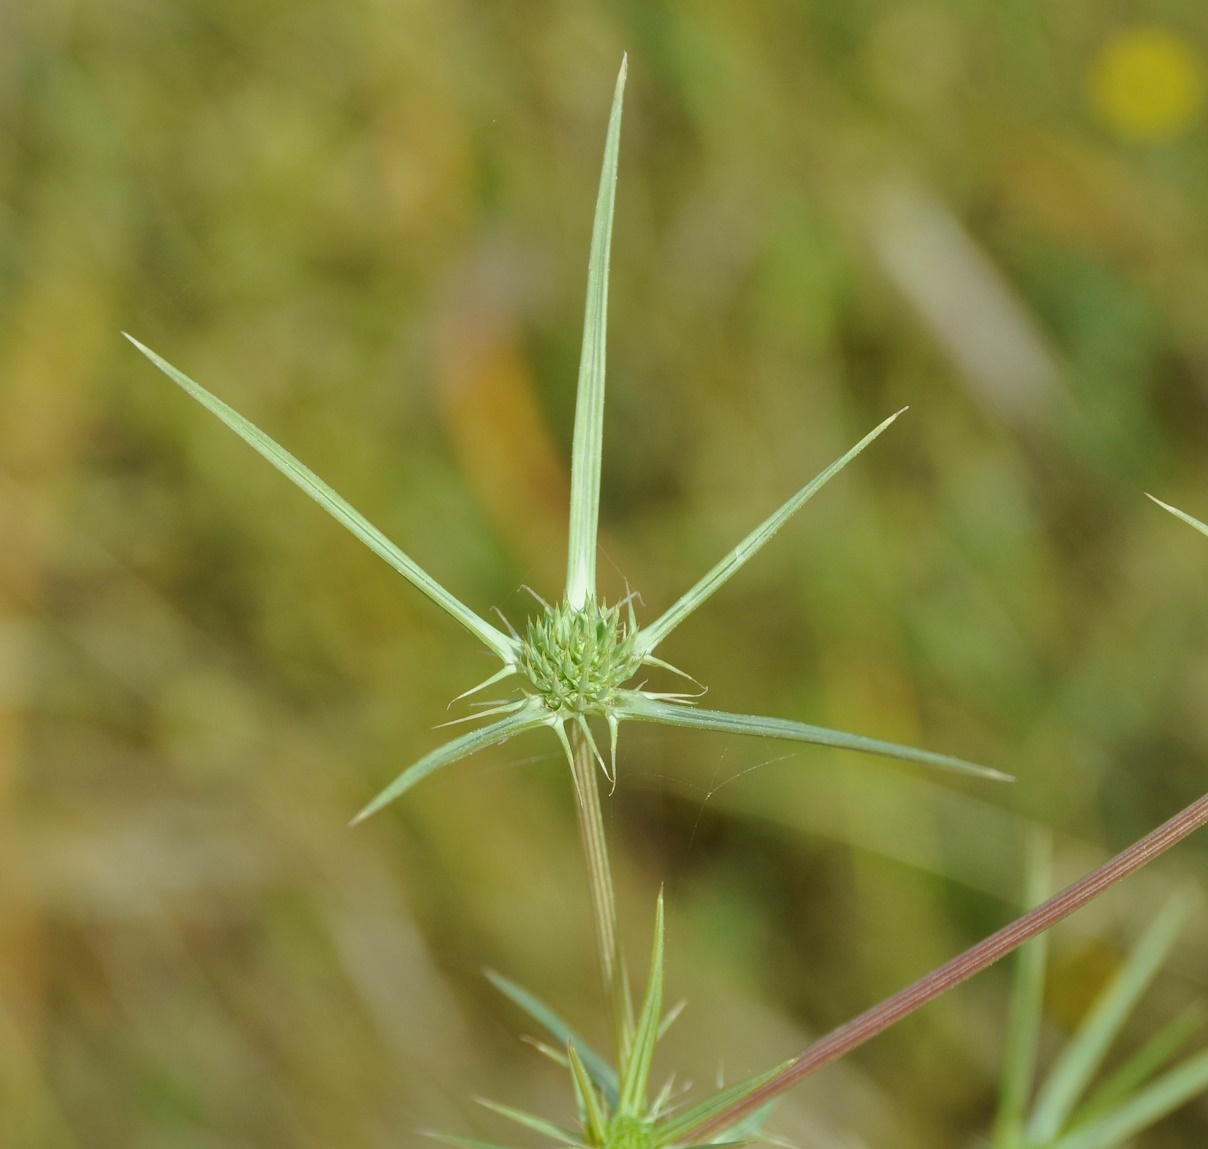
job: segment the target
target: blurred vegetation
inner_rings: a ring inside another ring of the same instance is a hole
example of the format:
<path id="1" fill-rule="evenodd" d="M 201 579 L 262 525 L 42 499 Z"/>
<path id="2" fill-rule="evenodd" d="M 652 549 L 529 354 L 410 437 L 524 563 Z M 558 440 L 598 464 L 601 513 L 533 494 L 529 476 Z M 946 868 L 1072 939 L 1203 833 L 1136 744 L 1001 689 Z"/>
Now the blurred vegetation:
<path id="1" fill-rule="evenodd" d="M 0 8 L 0 1147 L 71 1149 L 405 1146 L 427 1125 L 491 1139 L 505 1134 L 469 1097 L 484 1093 L 556 1115 L 568 1105 L 560 1074 L 515 1040 L 525 1023 L 480 977 L 486 963 L 538 990 L 592 1037 L 603 1027 L 567 769 L 545 739 L 522 740 L 449 769 L 355 833 L 345 821 L 402 766 L 437 742 L 431 727 L 485 666 L 472 640 L 140 359 L 118 333 L 128 328 L 287 445 L 472 607 L 521 620 L 533 606 L 521 583 L 555 596 L 564 559 L 567 464 L 591 213 L 612 82 L 623 49 L 631 65 L 613 258 L 603 524 L 609 594 L 632 584 L 651 618 L 754 523 L 888 412 L 913 409 L 667 647 L 725 709 L 777 714 L 924 745 L 1014 771 L 1015 787 L 952 783 L 854 756 L 662 729 L 631 732 L 609 809 L 626 931 L 641 967 L 656 886 L 668 883 L 669 996 L 691 1002 L 666 1044 L 687 1077 L 733 1079 L 776 1061 L 1008 919 L 1020 891 L 1022 845 L 1037 822 L 1056 829 L 1061 880 L 1143 833 L 1202 790 L 1208 762 L 1208 547 L 1143 497 L 1144 490 L 1208 518 L 1208 8 L 1188 0 L 1060 4 L 893 0 L 454 2 L 447 0 L 46 0 Z M 1007 971 L 992 971 L 806 1085 L 783 1104 L 776 1128 L 807 1146 L 968 1146 L 991 1122 L 1006 1014 Z M 1044 1046 L 1051 1057 L 1173 885 L 1202 886 L 1208 845 L 1195 839 L 1055 933 Z M 1130 1029 L 1134 1044 L 1207 990 L 1208 920 L 1202 910 Z M 1200 1101 L 1147 1135 L 1144 1146 L 1203 1145 L 1208 1108 Z"/>

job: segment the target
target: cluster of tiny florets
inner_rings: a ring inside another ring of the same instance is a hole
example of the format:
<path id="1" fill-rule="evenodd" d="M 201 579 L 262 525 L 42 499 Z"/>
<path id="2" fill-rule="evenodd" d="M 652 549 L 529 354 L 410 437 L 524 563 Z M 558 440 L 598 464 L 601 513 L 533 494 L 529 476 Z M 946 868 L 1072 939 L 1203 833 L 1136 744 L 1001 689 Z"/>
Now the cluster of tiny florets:
<path id="1" fill-rule="evenodd" d="M 605 1149 L 650 1149 L 655 1143 L 653 1127 L 650 1123 L 640 1118 L 617 1114 L 610 1122 L 605 1143 Z"/>
<path id="2" fill-rule="evenodd" d="M 622 620 L 619 606 L 608 607 L 593 600 L 576 609 L 568 603 L 546 608 L 541 615 L 529 622 L 517 665 L 533 691 L 551 712 L 567 716 L 606 713 L 616 690 L 631 678 L 643 661 L 635 651 L 636 628 Z"/>

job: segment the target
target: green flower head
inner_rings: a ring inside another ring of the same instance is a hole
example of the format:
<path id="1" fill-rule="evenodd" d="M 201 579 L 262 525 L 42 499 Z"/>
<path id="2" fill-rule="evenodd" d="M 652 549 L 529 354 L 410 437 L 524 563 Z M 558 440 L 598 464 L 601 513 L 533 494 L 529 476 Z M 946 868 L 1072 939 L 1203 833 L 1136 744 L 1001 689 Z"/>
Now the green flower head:
<path id="1" fill-rule="evenodd" d="M 953 757 L 789 720 L 705 710 L 694 703 L 699 694 L 658 692 L 629 684 L 647 666 L 681 673 L 654 655 L 666 637 L 759 551 L 784 523 L 902 413 L 891 415 L 774 512 L 657 619 L 639 628 L 630 601 L 608 606 L 596 596 L 596 553 L 602 447 L 609 260 L 626 67 L 621 65 L 608 130 L 590 250 L 586 308 L 573 441 L 568 563 L 564 598 L 556 605 L 545 604 L 524 635 L 499 630 L 443 587 L 310 470 L 240 414 L 132 337 L 126 336 L 142 353 L 487 647 L 502 662 L 497 672 L 466 694 L 515 678 L 516 693 L 481 710 L 473 717 L 494 720 L 451 740 L 408 767 L 355 818 L 357 822 L 382 808 L 428 774 L 463 757 L 537 727 L 551 727 L 570 756 L 569 722 L 585 736 L 602 768 L 614 782 L 617 729 L 622 721 L 633 720 L 773 737 L 878 754 L 945 769 L 1002 779 L 1004 775 Z M 603 719 L 609 729 L 611 750 L 607 763 L 592 738 L 590 719 Z"/>

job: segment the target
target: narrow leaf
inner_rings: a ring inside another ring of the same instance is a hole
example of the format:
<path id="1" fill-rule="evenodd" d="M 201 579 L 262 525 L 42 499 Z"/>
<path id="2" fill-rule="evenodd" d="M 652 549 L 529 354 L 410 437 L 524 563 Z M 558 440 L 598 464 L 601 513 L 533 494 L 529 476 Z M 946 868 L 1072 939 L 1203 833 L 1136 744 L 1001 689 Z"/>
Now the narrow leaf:
<path id="1" fill-rule="evenodd" d="M 431 1130 L 425 1130 L 421 1133 L 428 1138 L 465 1149 L 514 1149 L 511 1147 L 475 1139 L 464 1138 Z"/>
<path id="2" fill-rule="evenodd" d="M 484 973 L 492 985 L 546 1030 L 560 1045 L 574 1047 L 591 1079 L 603 1092 L 610 1106 L 615 1109 L 619 1096 L 618 1077 L 612 1067 L 581 1038 L 578 1033 L 551 1008 L 526 989 L 495 971 L 487 969 Z"/>
<path id="3" fill-rule="evenodd" d="M 756 1091 L 788 1068 L 794 1059 L 790 1060 L 739 1083 L 724 1089 L 659 1126 L 656 1131 L 656 1145 L 661 1148 L 681 1141 L 688 1142 L 696 1129 Z"/>
<path id="4" fill-rule="evenodd" d="M 1005 1043 L 995 1142 L 1000 1145 L 1013 1145 L 1017 1143 L 1024 1127 L 1029 1099 L 1034 1079 L 1037 1051 L 1043 1013 L 1043 1000 L 1048 933 L 1036 937 L 1019 950 Z M 1046 832 L 1037 832 L 1030 843 L 1024 910 L 1030 910 L 1047 898 L 1050 892 L 1052 861 L 1051 836 Z"/>
<path id="5" fill-rule="evenodd" d="M 574 1044 L 567 1044 L 567 1053 L 576 1095 L 585 1128 L 589 1134 L 589 1139 L 596 1144 L 603 1144 L 606 1136 L 606 1118 L 600 1107 L 593 1083 Z"/>
<path id="6" fill-rule="evenodd" d="M 549 715 L 539 703 L 533 702 L 524 708 L 488 726 L 468 732 L 431 752 L 412 765 L 374 798 L 349 824 L 355 826 L 400 796 L 425 777 L 442 767 L 485 748 L 501 743 L 520 733 L 549 724 Z"/>
<path id="7" fill-rule="evenodd" d="M 1033 1144 L 1046 1144 L 1061 1133 L 1079 1098 L 1098 1069 L 1128 1016 L 1168 955 L 1187 916 L 1186 898 L 1177 895 L 1170 899 L 1096 1001 L 1090 1012 L 1057 1059 L 1040 1093 L 1031 1119 L 1026 1127 L 1026 1139 Z"/>
<path id="8" fill-rule="evenodd" d="M 647 990 L 639 1016 L 628 1061 L 623 1072 L 618 1112 L 633 1117 L 641 1116 L 645 1109 L 646 1096 L 661 1017 L 664 973 L 664 900 L 661 889 L 657 903 L 652 958 Z"/>
<path id="9" fill-rule="evenodd" d="M 288 452 L 241 415 L 127 333 L 126 338 L 157 367 L 234 431 L 283 474 L 370 548 L 507 663 L 515 662 L 518 644 L 475 613 L 429 575 L 330 487 Z"/>
<path id="10" fill-rule="evenodd" d="M 1208 1089 L 1208 1051 L 1195 1056 L 1169 1072 L 1110 1114 L 1065 1135 L 1053 1145 L 1051 1149 L 1111 1149 L 1122 1144 L 1201 1093 Z"/>
<path id="11" fill-rule="evenodd" d="M 1208 536 L 1208 525 L 1200 521 L 1188 514 L 1158 499 L 1151 495 L 1147 495 L 1151 500 L 1161 507 L 1201 532 Z"/>
<path id="12" fill-rule="evenodd" d="M 571 502 L 566 597 L 572 607 L 581 608 L 588 599 L 595 596 L 596 555 L 604 408 L 609 259 L 614 209 L 623 97 L 627 71 L 627 57 L 618 76 L 607 133 L 605 152 L 594 219 L 589 262 L 587 295 L 572 450 Z"/>
<path id="13" fill-rule="evenodd" d="M 727 581 L 772 538 L 791 516 L 893 423 L 903 412 L 899 411 L 880 424 L 844 455 L 828 467 L 753 531 L 660 617 L 637 634 L 638 650 L 647 656 L 681 623 Z"/>
<path id="14" fill-rule="evenodd" d="M 659 1026 L 657 1035 L 658 1041 L 662 1039 L 687 1006 L 687 999 L 682 999 L 666 1012 Z"/>
<path id="15" fill-rule="evenodd" d="M 797 741 L 889 757 L 922 764 L 940 769 L 1002 781 L 1012 781 L 1009 775 L 953 757 L 880 740 L 783 719 L 720 712 L 653 699 L 637 691 L 624 691 L 617 709 L 618 718 Z"/>
<path id="16" fill-rule="evenodd" d="M 495 1113 L 560 1143 L 565 1146 L 581 1146 L 582 1142 L 574 1131 L 548 1121 L 540 1117 L 512 1107 L 504 1105 L 480 1097 L 474 1099 L 480 1104 Z"/>
<path id="17" fill-rule="evenodd" d="M 739 1122 L 729 1130 L 727 1136 L 739 1139 L 736 1143 L 747 1143 L 741 1139 L 748 1138 L 759 1139 L 763 1137 L 763 1127 L 777 1106 L 779 1099 L 774 1099 Z"/>
<path id="18" fill-rule="evenodd" d="M 1099 1117 L 1124 1102 L 1173 1059 L 1201 1026 L 1205 1016 L 1204 1006 L 1197 1002 L 1182 1012 L 1151 1037 L 1104 1081 L 1071 1118 L 1071 1125 L 1079 1126 Z"/>

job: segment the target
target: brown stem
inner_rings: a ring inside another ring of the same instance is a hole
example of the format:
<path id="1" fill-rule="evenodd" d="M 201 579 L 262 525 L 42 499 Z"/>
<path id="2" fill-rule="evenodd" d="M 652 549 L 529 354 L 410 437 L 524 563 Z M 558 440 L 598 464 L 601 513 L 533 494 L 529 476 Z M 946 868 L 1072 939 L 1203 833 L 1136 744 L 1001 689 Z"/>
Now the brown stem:
<path id="1" fill-rule="evenodd" d="M 618 1068 L 623 1068 L 627 1062 L 633 1033 L 632 1007 L 623 956 L 619 943 L 615 897 L 600 803 L 595 760 L 591 747 L 580 731 L 572 725 L 571 734 L 573 775 L 581 836 L 587 865 L 600 967 L 612 1021 Z"/>
<path id="2" fill-rule="evenodd" d="M 1137 870 L 1208 822 L 1208 793 L 1173 818 L 1071 886 L 926 976 L 831 1032 L 799 1054 L 785 1070 L 740 1101 L 684 1134 L 684 1143 L 697 1143 L 719 1134 L 821 1068 L 833 1062 L 955 986 L 973 976 L 1095 898 L 1113 884 Z"/>

